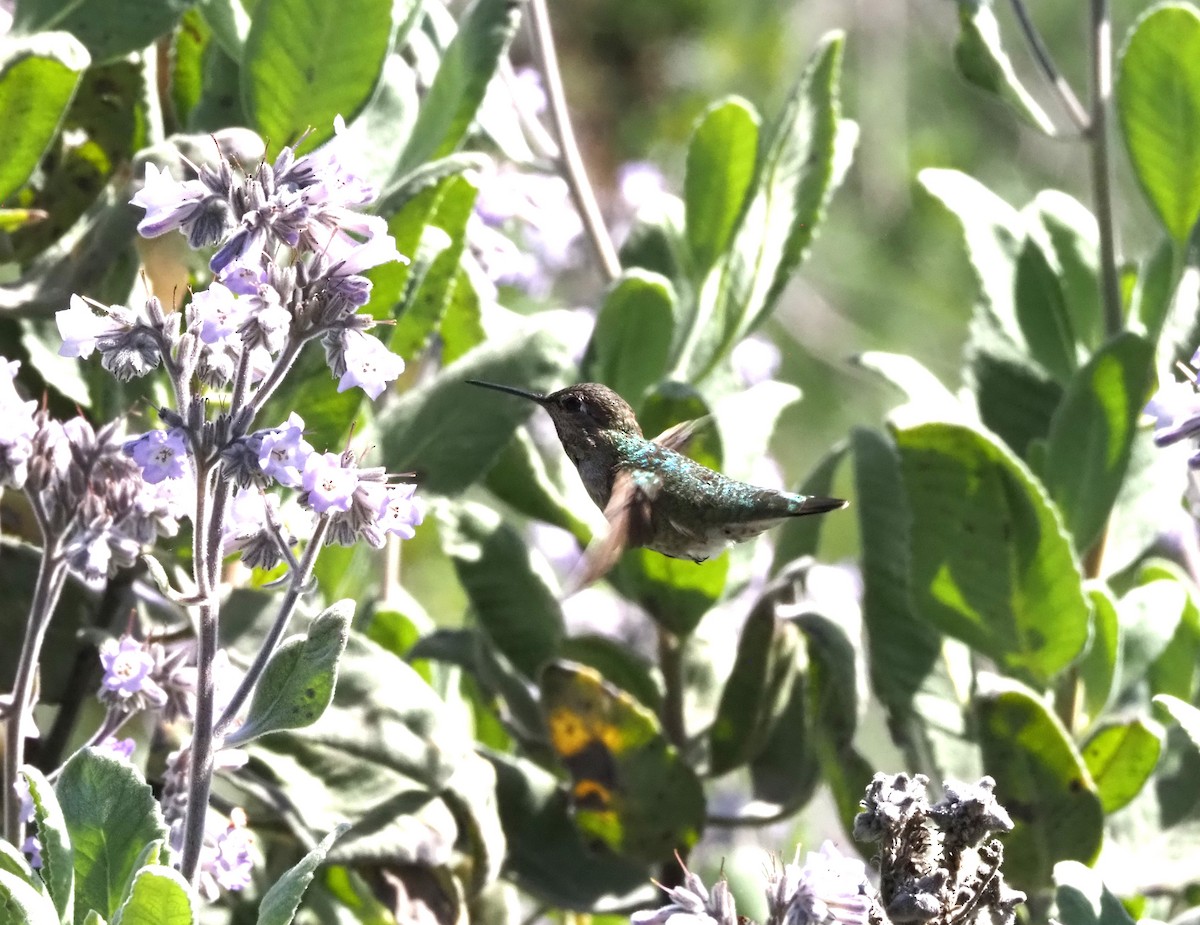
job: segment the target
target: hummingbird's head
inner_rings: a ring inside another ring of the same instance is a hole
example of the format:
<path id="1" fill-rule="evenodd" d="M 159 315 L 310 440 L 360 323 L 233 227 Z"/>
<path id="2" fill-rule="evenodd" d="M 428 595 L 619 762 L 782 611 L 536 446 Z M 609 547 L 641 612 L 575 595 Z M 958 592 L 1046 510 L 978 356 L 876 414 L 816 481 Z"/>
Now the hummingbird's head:
<path id="1" fill-rule="evenodd" d="M 476 380 L 466 380 L 472 384 L 519 396 L 540 404 L 550 415 L 563 442 L 568 443 L 574 439 L 585 438 L 601 432 L 614 430 L 641 437 L 642 433 L 632 409 L 616 392 L 599 383 L 584 383 L 573 385 L 547 395 L 543 395 L 507 386 Z"/>

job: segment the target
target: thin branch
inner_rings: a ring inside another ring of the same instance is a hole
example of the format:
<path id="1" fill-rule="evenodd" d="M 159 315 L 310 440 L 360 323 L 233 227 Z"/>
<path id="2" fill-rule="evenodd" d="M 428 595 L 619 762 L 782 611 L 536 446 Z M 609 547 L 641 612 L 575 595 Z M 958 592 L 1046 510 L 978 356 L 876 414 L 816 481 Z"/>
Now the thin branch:
<path id="1" fill-rule="evenodd" d="M 1038 65 L 1061 101 L 1068 115 L 1079 131 L 1086 136 L 1090 130 L 1091 120 L 1086 110 L 1069 84 L 1058 69 L 1035 25 L 1032 21 L 1022 0 L 1011 0 L 1012 8 L 1032 53 Z"/>
<path id="2" fill-rule="evenodd" d="M 1091 122 L 1088 136 L 1090 153 L 1094 207 L 1098 225 L 1103 307 L 1106 334 L 1110 337 L 1122 332 L 1124 324 L 1116 259 L 1115 235 L 1108 130 L 1108 114 L 1112 88 L 1111 22 L 1107 0 L 1091 0 L 1091 19 L 1092 64 L 1091 73 Z"/>
<path id="3" fill-rule="evenodd" d="M 545 0 L 530 0 L 528 5 L 533 51 L 544 81 L 551 124 L 559 150 L 560 171 L 566 181 L 603 275 L 609 283 L 619 277 L 621 268 L 616 249 L 605 225 L 593 190 L 589 182 L 570 121 Z"/>

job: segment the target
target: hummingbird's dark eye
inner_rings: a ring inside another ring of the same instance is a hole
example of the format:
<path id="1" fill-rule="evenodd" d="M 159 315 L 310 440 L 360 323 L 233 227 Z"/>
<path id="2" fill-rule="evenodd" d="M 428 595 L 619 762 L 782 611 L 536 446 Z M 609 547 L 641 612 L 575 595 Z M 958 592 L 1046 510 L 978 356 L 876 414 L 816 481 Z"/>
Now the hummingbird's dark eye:
<path id="1" fill-rule="evenodd" d="M 563 398 L 562 403 L 562 407 L 567 411 L 573 413 L 580 413 L 584 412 L 586 405 L 584 400 L 579 395 L 568 395 Z"/>

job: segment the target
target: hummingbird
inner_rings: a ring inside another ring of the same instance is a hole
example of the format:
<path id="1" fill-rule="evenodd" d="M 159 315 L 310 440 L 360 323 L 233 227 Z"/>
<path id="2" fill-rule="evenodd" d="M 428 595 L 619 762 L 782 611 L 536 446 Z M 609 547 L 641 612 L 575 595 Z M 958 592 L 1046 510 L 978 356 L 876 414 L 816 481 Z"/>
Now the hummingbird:
<path id="1" fill-rule="evenodd" d="M 625 547 L 644 547 L 670 557 L 702 562 L 733 544 L 752 538 L 787 518 L 822 513 L 848 506 L 846 500 L 804 495 L 755 486 L 729 478 L 680 453 L 695 430 L 695 421 L 676 425 L 653 439 L 646 439 L 631 407 L 615 391 L 599 383 L 579 383 L 546 395 L 471 378 L 468 383 L 534 401 L 549 413 L 567 456 L 575 466 L 591 499 L 603 511 L 610 528 L 589 566 L 584 584 L 608 571 Z"/>

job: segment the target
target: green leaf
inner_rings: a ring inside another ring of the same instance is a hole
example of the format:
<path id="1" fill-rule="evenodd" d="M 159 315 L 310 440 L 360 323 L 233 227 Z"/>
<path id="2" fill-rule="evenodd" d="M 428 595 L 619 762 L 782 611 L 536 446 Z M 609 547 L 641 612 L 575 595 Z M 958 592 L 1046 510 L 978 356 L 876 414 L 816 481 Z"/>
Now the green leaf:
<path id="1" fill-rule="evenodd" d="M 646 609 L 655 621 L 676 635 L 685 636 L 693 632 L 701 619 L 722 595 L 729 569 L 729 554 L 725 553 L 701 563 L 668 557 L 650 550 L 638 548 L 625 551 L 611 577 L 618 589 Z"/>
<path id="2" fill-rule="evenodd" d="M 851 436 L 855 478 L 855 507 L 859 520 L 863 590 L 863 620 L 866 631 L 868 661 L 873 691 L 886 707 L 895 729 L 915 715 L 914 698 L 941 655 L 941 638 L 937 631 L 914 612 L 911 600 L 912 520 L 896 445 L 884 433 L 856 427 Z"/>
<path id="3" fill-rule="evenodd" d="M 782 413 L 801 399 L 801 390 L 790 383 L 769 379 L 742 390 L 720 397 L 713 404 L 713 415 L 721 440 L 721 471 L 735 479 L 752 480 L 762 460 L 763 448 L 770 445 Z M 799 519 L 817 520 L 821 519 L 809 517 Z"/>
<path id="4" fill-rule="evenodd" d="M 1088 587 L 1087 592 L 1092 611 L 1091 624 L 1092 628 L 1089 647 L 1079 663 L 1079 677 L 1083 687 L 1083 706 L 1089 722 L 1093 722 L 1102 714 L 1110 699 L 1118 666 L 1120 642 L 1120 630 L 1116 602 L 1106 584 L 1094 583 Z"/>
<path id="5" fill-rule="evenodd" d="M 1003 49 L 997 21 L 990 5 L 983 3 L 959 1 L 960 32 L 954 51 L 955 62 L 961 75 L 972 84 L 998 97 L 1029 123 L 1047 135 L 1054 137 L 1057 133 L 1053 123 L 1021 83 L 1007 54 Z"/>
<path id="6" fill-rule="evenodd" d="M 1118 607 L 1122 637 L 1119 690 L 1131 696 L 1142 698 L 1153 682 L 1150 669 L 1171 644 L 1190 605 L 1187 588 L 1183 582 L 1173 577 L 1154 576 L 1133 588 L 1120 599 Z M 1149 693 L 1161 693 L 1150 689 Z"/>
<path id="7" fill-rule="evenodd" d="M 1056 919 L 1064 925 L 1134 925 L 1134 920 L 1119 899 L 1105 887 L 1099 874 L 1084 864 L 1073 861 L 1064 861 L 1054 865 L 1053 874 L 1057 912 Z"/>
<path id="8" fill-rule="evenodd" d="M 27 782 L 34 809 L 34 819 L 41 848 L 42 865 L 40 873 L 62 921 L 73 921 L 74 879 L 74 858 L 66 823 L 52 787 L 41 772 L 31 766 L 25 766 L 20 770 Z"/>
<path id="9" fill-rule="evenodd" d="M 787 565 L 808 556 L 815 556 L 818 549 L 821 528 L 825 522 L 823 516 L 789 518 L 776 531 L 776 546 L 770 572 L 771 577 L 777 574 Z M 832 496 L 834 478 L 847 449 L 847 444 L 839 443 L 825 453 L 799 487 L 798 492 L 805 495 Z"/>
<path id="10" fill-rule="evenodd" d="M 144 49 L 173 28 L 190 4 L 184 0 L 81 0 L 67 4 L 59 0 L 24 0 L 15 12 L 12 26 L 13 34 L 38 32 L 50 29 L 71 33 L 85 46 L 93 62 L 102 64 Z"/>
<path id="11" fill-rule="evenodd" d="M 539 448 L 526 429 L 520 429 L 501 452 L 487 475 L 486 486 L 496 497 L 520 513 L 549 523 L 568 531 L 584 545 L 591 539 L 591 529 L 570 508 L 562 490 L 552 477 Z"/>
<path id="12" fill-rule="evenodd" d="M 535 558 L 515 529 L 504 522 L 494 510 L 473 502 L 463 502 L 443 507 L 439 512 L 444 549 L 453 562 L 460 581 L 466 591 L 476 617 L 498 649 L 528 677 L 535 678 L 540 667 L 556 655 L 564 634 L 561 609 L 552 588 L 553 579 L 545 563 Z"/>
<path id="13" fill-rule="evenodd" d="M 75 922 L 80 922 L 88 909 L 94 909 L 111 921 L 121 903 L 142 851 L 151 841 L 167 838 L 167 830 L 158 804 L 150 788 L 128 763 L 86 747 L 73 755 L 64 767 L 55 789 L 74 853 L 75 879 Z"/>
<path id="14" fill-rule="evenodd" d="M 813 698 L 808 678 L 799 662 L 807 657 L 801 647 L 797 652 L 798 659 L 797 672 L 789 697 L 778 719 L 758 754 L 750 763 L 752 792 L 755 798 L 793 812 L 803 806 L 812 798 L 822 781 L 818 736 L 810 703 Z"/>
<path id="15" fill-rule="evenodd" d="M 1015 682 L 985 674 L 976 700 L 979 736 L 985 771 L 997 781 L 996 799 L 1009 810 L 1015 829 L 1005 838 L 1005 875 L 1016 887 L 1029 891 L 1048 885 L 1056 861 L 1072 859 L 1090 863 L 1095 859 L 1103 838 L 1103 811 L 1100 798 L 1084 764 L 1064 728 L 1035 693 Z"/>
<path id="16" fill-rule="evenodd" d="M 765 320 L 795 269 L 804 259 L 851 153 L 857 127 L 840 119 L 839 86 L 844 36 L 834 31 L 823 37 L 779 115 L 762 141 L 755 180 L 732 240 L 724 255 L 714 264 L 701 289 L 697 317 L 693 319 L 677 367 L 679 377 L 696 380 L 706 375 L 735 343 Z"/>
<path id="17" fill-rule="evenodd" d="M 365 107 L 377 85 L 394 32 L 391 0 L 346 0 L 335 5 L 313 0 L 258 0 L 242 56 L 242 102 L 254 128 L 275 146 L 295 144 L 304 131 L 313 129 L 305 145 L 313 148 L 333 136 L 335 117 L 340 114 L 349 122 Z M 356 28 L 347 30 L 343 25 L 353 22 Z"/>
<path id="18" fill-rule="evenodd" d="M 1183 730 L 1197 750 L 1200 750 L 1200 709 L 1172 695 L 1158 695 L 1153 698 L 1153 702 L 1167 712 Z"/>
<path id="19" fill-rule="evenodd" d="M 1028 231 L 1032 239 L 1038 242 L 1058 281 L 1070 326 L 1077 342 L 1089 349 L 1097 348 L 1104 338 L 1104 325 L 1099 277 L 1099 234 L 1096 219 L 1084 205 L 1066 193 L 1055 190 L 1041 190 L 1024 212 L 1029 225 Z"/>
<path id="20" fill-rule="evenodd" d="M 59 925 L 60 921 L 54 906 L 49 897 L 39 891 L 27 881 L 6 869 L 0 868 L 0 916 L 7 925 Z"/>
<path id="21" fill-rule="evenodd" d="M 1082 756 L 1096 785 L 1104 813 L 1109 814 L 1127 805 L 1140 792 L 1155 770 L 1164 742 L 1164 733 L 1157 723 L 1135 719 L 1127 722 L 1110 724 L 1098 729 L 1090 735 L 1082 750 Z"/>
<path id="22" fill-rule="evenodd" d="M 0 67 L 0 123 L 6 127 L 5 155 L 0 160 L 0 201 L 5 200 L 26 182 L 58 133 L 89 60 L 88 52 L 73 36 L 64 32 L 52 32 L 20 39 L 7 37 Z"/>
<path id="23" fill-rule="evenodd" d="M 684 194 L 687 238 L 695 274 L 702 278 L 728 244 L 743 208 L 755 173 L 760 118 L 750 103 L 739 98 L 727 98 L 713 104 L 700 116 L 688 147 Z"/>
<path id="24" fill-rule="evenodd" d="M 595 634 L 586 634 L 566 638 L 561 647 L 561 657 L 585 665 L 598 671 L 606 681 L 636 698 L 641 704 L 657 714 L 660 710 L 663 698 L 660 678 L 642 658 L 625 646 L 608 637 Z"/>
<path id="25" fill-rule="evenodd" d="M 723 688 L 716 718 L 709 730 L 710 750 L 710 773 L 716 776 L 743 765 L 758 755 L 787 706 L 797 671 L 798 632 L 793 624 L 776 616 L 776 595 L 769 590 L 754 607 L 743 626 L 732 671 Z"/>
<path id="26" fill-rule="evenodd" d="M 1140 261 L 1131 301 L 1130 316 L 1141 324 L 1151 342 L 1156 344 L 1171 312 L 1173 298 L 1182 268 L 1179 264 L 1180 247 L 1169 238 L 1163 238 L 1150 254 Z"/>
<path id="27" fill-rule="evenodd" d="M 294 636 L 284 641 L 272 655 L 255 687 L 246 721 L 226 737 L 226 744 L 239 745 L 271 732 L 309 726 L 318 720 L 333 698 L 338 661 L 344 650 L 354 609 L 354 601 L 342 600 L 329 607 L 312 621 L 305 637 Z"/>
<path id="28" fill-rule="evenodd" d="M 459 146 L 484 96 L 487 87 L 518 26 L 520 6 L 512 0 L 475 0 L 460 17 L 457 33 L 443 54 L 434 81 L 422 103 L 415 126 L 393 175 L 400 178 L 428 160 L 451 153 Z"/>
<path id="29" fill-rule="evenodd" d="M 542 704 L 550 746 L 571 775 L 575 822 L 582 832 L 621 854 L 648 862 L 664 862 L 674 850 L 686 851 L 697 841 L 704 824 L 705 806 L 703 790 L 693 770 L 662 734 L 656 716 L 628 695 L 612 687 L 590 668 L 567 662 L 553 662 L 543 670 L 541 680 Z"/>
<path id="30" fill-rule="evenodd" d="M 1125 477 L 1137 424 L 1148 397 L 1154 353 L 1152 345 L 1137 334 L 1125 331 L 1105 344 L 1071 380 L 1059 409 L 1055 412 L 1048 437 L 1043 481 L 1058 506 L 1081 554 L 1091 547 L 1103 529 Z"/>
<path id="31" fill-rule="evenodd" d="M 301 900 L 310 883 L 317 868 L 322 863 L 333 844 L 350 827 L 348 823 L 342 823 L 329 832 L 322 841 L 286 872 L 271 887 L 260 902 L 257 921 L 258 925 L 290 925 Z"/>
<path id="32" fill-rule="evenodd" d="M 127 897 L 118 910 L 113 920 L 113 925 L 195 925 L 197 910 L 193 907 L 191 890 L 181 875 L 175 869 L 161 865 L 152 865 L 140 868 L 135 874 Z"/>
<path id="33" fill-rule="evenodd" d="M 1015 305 L 1017 317 L 1032 358 L 1060 381 L 1068 382 L 1077 368 L 1076 341 L 1059 278 L 1039 244 L 1031 237 L 1026 237 L 1018 256 L 1015 280 Z"/>
<path id="34" fill-rule="evenodd" d="M 608 851 L 595 852 L 585 842 L 571 819 L 568 797 L 558 778 L 530 761 L 509 755 L 486 753 L 497 772 L 497 793 L 501 822 L 510 842 L 506 870 L 516 884 L 541 902 L 554 907 L 592 914 L 625 910 L 655 898 L 647 880 L 645 866 Z"/>
<path id="35" fill-rule="evenodd" d="M 961 402 L 926 366 L 912 356 L 876 351 L 868 351 L 854 358 L 856 365 L 876 374 L 897 389 L 908 399 L 908 403 L 889 412 L 889 418 L 905 424 L 944 420 L 960 420 L 967 416 Z"/>
<path id="36" fill-rule="evenodd" d="M 35 886 L 41 882 L 41 891 L 49 895 L 44 883 L 39 876 L 35 875 L 25 855 L 15 846 L 4 839 L 0 839 L 0 869 L 16 876 L 28 883 Z"/>
<path id="37" fill-rule="evenodd" d="M 240 0 L 197 0 L 195 7 L 227 55 L 234 60 L 240 60 L 242 51 L 250 26 L 250 16 Z"/>
<path id="38" fill-rule="evenodd" d="M 1044 441 L 1049 431 L 1053 415 L 1061 403 L 1063 387 L 1025 355 L 1024 350 L 999 331 L 993 319 L 977 314 L 971 325 L 971 337 L 967 350 L 968 361 L 967 376 L 970 388 L 974 392 L 980 418 L 985 426 L 1004 440 L 1007 446 L 1024 459 L 1029 460 L 1032 447 Z"/>
<path id="39" fill-rule="evenodd" d="M 505 396 L 484 397 L 464 380 L 472 377 L 547 392 L 571 364 L 568 346 L 575 323 L 569 312 L 545 312 L 515 326 L 505 335 L 496 336 L 421 386 L 409 391 L 377 417 L 383 461 L 390 471 L 417 470 L 427 491 L 448 495 L 457 494 L 482 477 L 522 421 L 536 408 L 533 404 Z"/>
<path id="40" fill-rule="evenodd" d="M 819 737 L 823 765 L 833 756 L 849 748 L 858 724 L 861 705 L 867 698 L 864 680 L 860 675 L 856 650 L 847 629 L 837 617 L 815 611 L 805 611 L 792 619 L 803 635 L 808 657 L 808 700 L 812 727 Z"/>
<path id="41" fill-rule="evenodd" d="M 1169 234 L 1181 244 L 1187 241 L 1200 213 L 1200 147 L 1195 141 L 1200 135 L 1200 15 L 1191 4 L 1167 3 L 1154 7 L 1134 25 L 1119 62 L 1116 86 L 1116 104 L 1131 163 L 1145 193 Z"/>
<path id="42" fill-rule="evenodd" d="M 1057 514 L 1041 487 L 1019 461 L 986 435 L 960 425 L 934 423 L 898 431 L 896 438 L 900 451 L 904 481 L 912 514 L 912 596 L 918 611 L 941 630 L 968 643 L 1007 668 L 1045 686 L 1080 653 L 1088 638 L 1088 606 L 1082 589 L 1080 572 Z"/>
<path id="43" fill-rule="evenodd" d="M 476 897 L 499 878 L 506 856 L 507 840 L 499 815 L 496 792 L 496 772 L 492 765 L 480 755 L 472 754 L 460 766 L 441 795 L 453 813 L 459 829 L 459 840 L 466 842 L 471 874 L 467 892 L 470 898 Z"/>
<path id="44" fill-rule="evenodd" d="M 396 324 L 390 346 L 392 351 L 403 357 L 414 359 L 422 351 L 444 316 L 460 277 L 459 266 L 466 242 L 466 228 L 478 189 L 464 177 L 451 177 L 442 183 L 436 211 L 423 231 L 405 294 L 395 312 Z"/>
<path id="45" fill-rule="evenodd" d="M 643 270 L 627 270 L 611 286 L 600 309 L 590 344 L 583 363 L 583 379 L 606 384 L 636 407 L 645 393 L 658 381 L 665 371 L 674 331 L 676 304 L 676 295 L 669 279 Z"/>
<path id="46" fill-rule="evenodd" d="M 488 337 L 483 325 L 483 304 L 475 282 L 476 277 L 460 264 L 449 294 L 439 329 L 441 338 L 443 364 L 449 365 L 483 343 Z"/>
<path id="47" fill-rule="evenodd" d="M 983 307 L 1011 342 L 1020 344 L 1022 337 L 1016 316 L 1014 296 L 1016 262 L 1025 234 L 1024 223 L 1016 210 L 969 175 L 955 170 L 927 168 L 918 173 L 919 183 L 958 218 L 961 224 L 968 257 L 980 287 Z"/>

